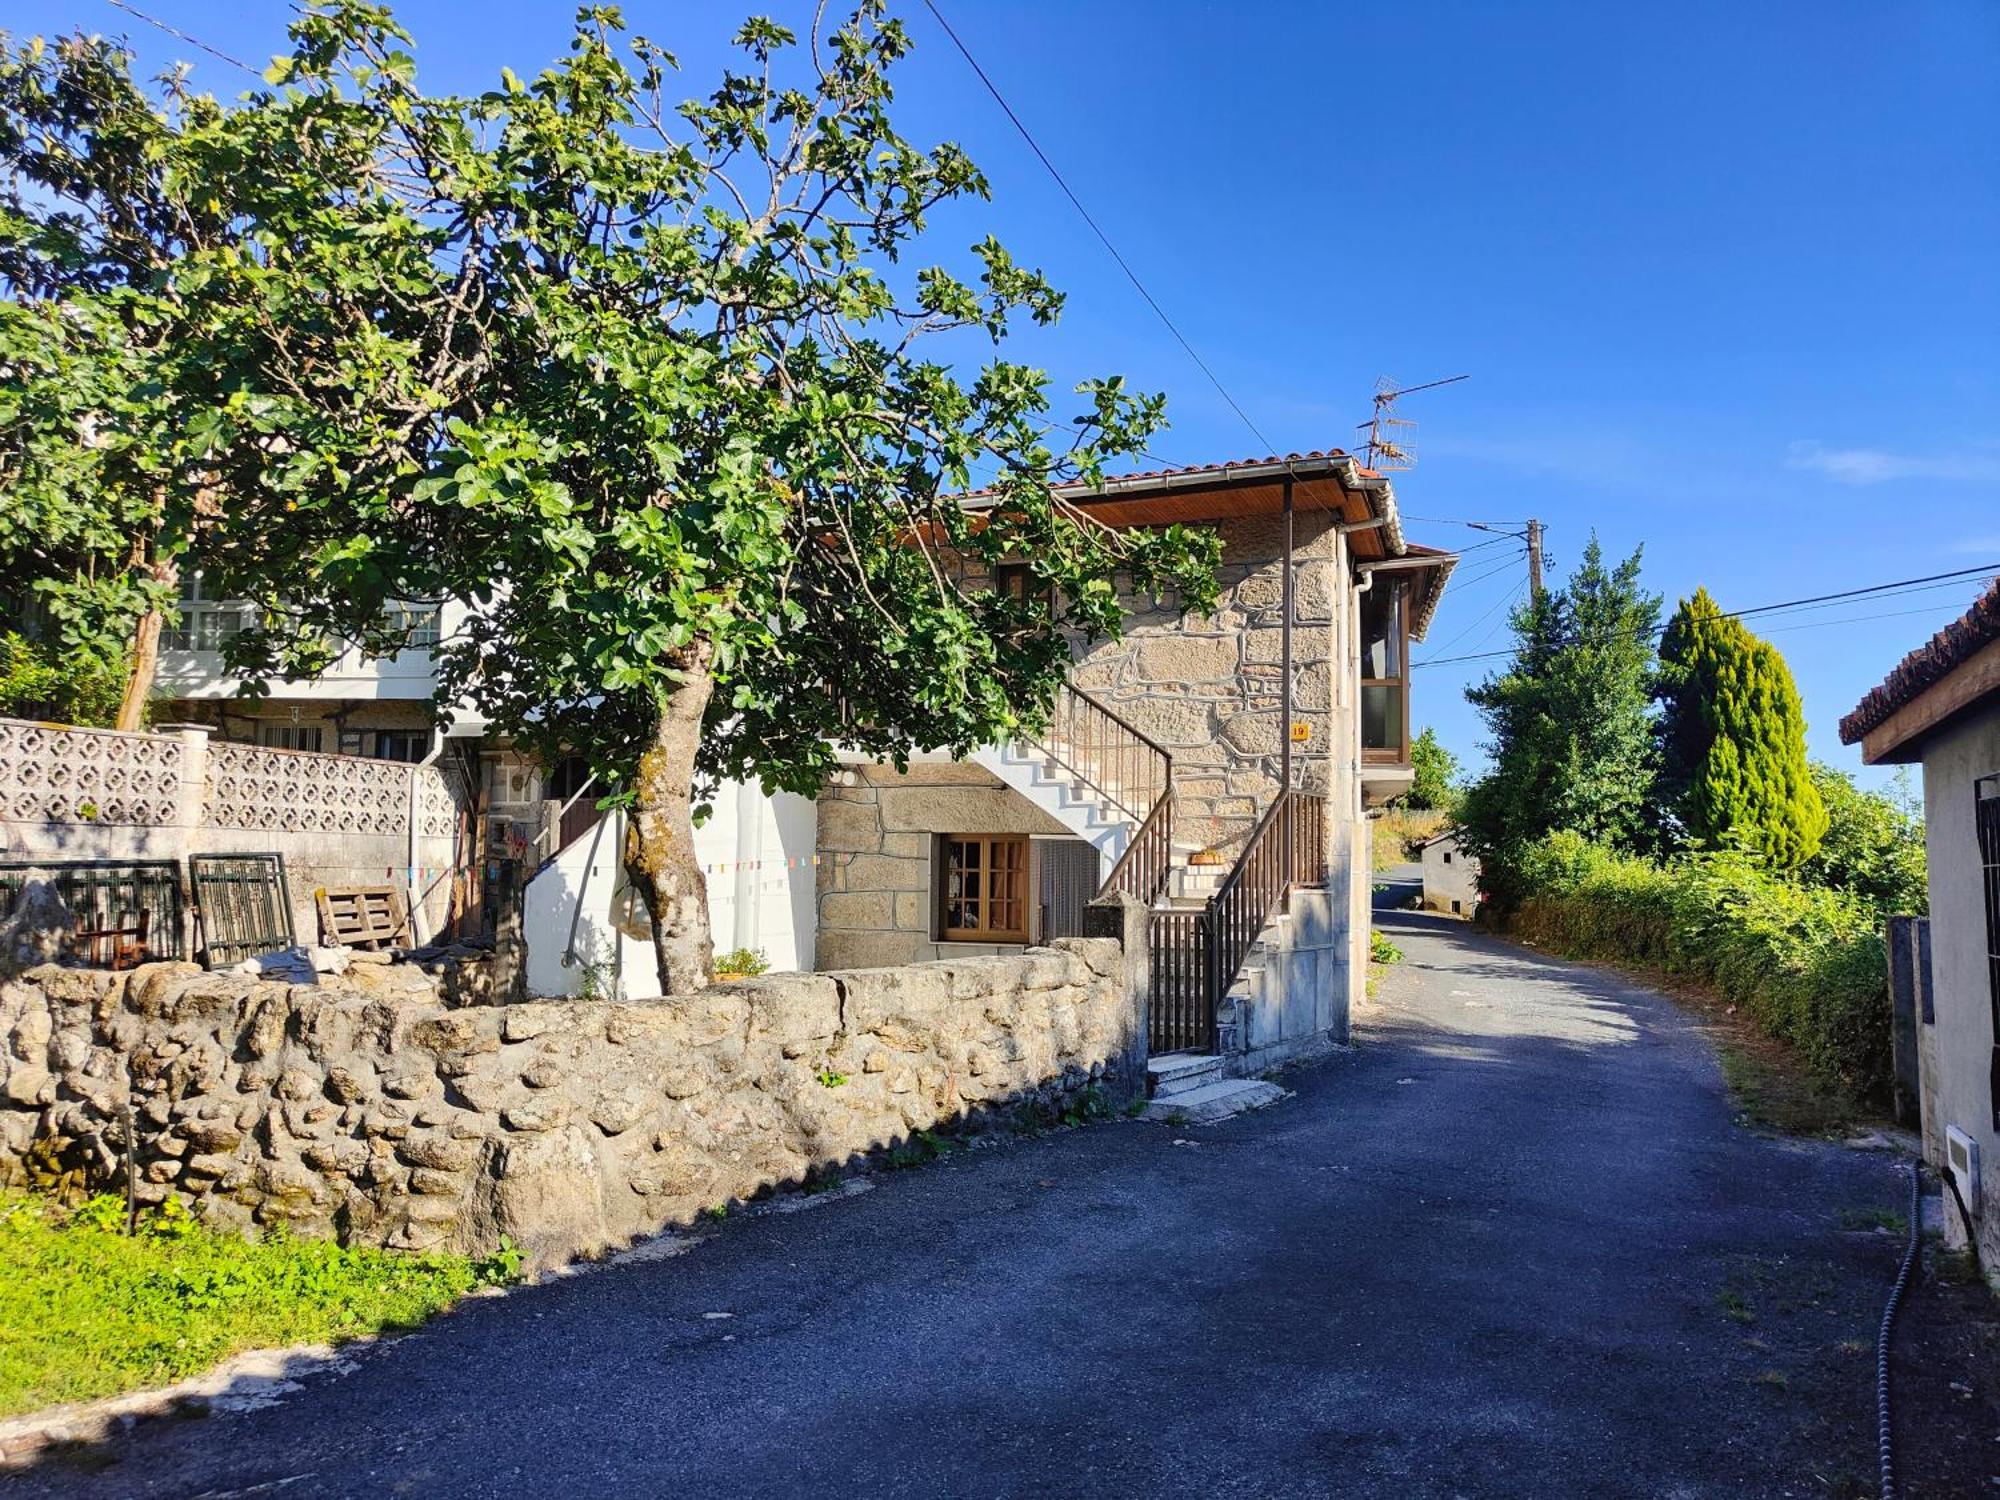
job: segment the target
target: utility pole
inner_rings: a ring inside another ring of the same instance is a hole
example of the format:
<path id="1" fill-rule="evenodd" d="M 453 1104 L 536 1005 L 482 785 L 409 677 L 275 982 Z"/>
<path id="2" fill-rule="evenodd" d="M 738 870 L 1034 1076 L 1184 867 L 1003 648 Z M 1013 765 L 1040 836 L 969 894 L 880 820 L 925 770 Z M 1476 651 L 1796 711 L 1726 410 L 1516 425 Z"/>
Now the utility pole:
<path id="1" fill-rule="evenodd" d="M 1526 523 L 1526 539 L 1531 601 L 1539 601 L 1543 591 L 1543 529 L 1540 520 L 1530 519 Z"/>

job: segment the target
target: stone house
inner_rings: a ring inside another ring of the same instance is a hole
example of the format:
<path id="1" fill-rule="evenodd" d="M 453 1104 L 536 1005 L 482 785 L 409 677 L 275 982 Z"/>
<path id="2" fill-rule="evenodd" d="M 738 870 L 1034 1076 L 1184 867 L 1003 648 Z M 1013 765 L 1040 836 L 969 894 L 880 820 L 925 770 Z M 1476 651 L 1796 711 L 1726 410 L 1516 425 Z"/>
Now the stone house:
<path id="1" fill-rule="evenodd" d="M 1011 952 L 1082 932 L 1085 903 L 1119 889 L 1153 907 L 1152 1041 L 1155 1052 L 1196 1051 L 1239 1073 L 1345 1038 L 1347 1011 L 1364 981 L 1369 886 L 1365 815 L 1411 784 L 1408 646 L 1426 631 L 1456 558 L 1406 538 L 1390 482 L 1342 452 L 1326 452 L 1129 475 L 1064 495 L 1079 510 L 1114 529 L 1184 523 L 1216 527 L 1222 538 L 1221 598 L 1210 616 L 1188 616 L 1174 600 L 1128 595 L 1125 635 L 1084 646 L 1048 733 L 1035 743 L 991 747 L 965 760 L 917 755 L 904 770 L 852 756 L 813 800 L 726 786 L 699 837 L 718 949 L 760 947 L 777 969 L 847 969 Z M 617 823 L 592 827 L 590 792 L 578 768 L 537 766 L 493 742 L 470 715 L 433 729 L 433 677 L 421 648 L 385 662 L 346 661 L 325 679 L 280 688 L 253 709 L 237 705 L 216 654 L 234 607 L 191 597 L 161 676 L 172 702 L 157 719 L 188 718 L 268 745 L 426 759 L 456 767 L 469 796 L 473 864 L 507 853 L 532 872 L 525 894 L 531 992 L 644 991 L 652 973 L 650 946 L 619 868 Z M 990 580 L 965 560 L 963 577 L 1001 589 L 1026 587 L 1026 564 L 1003 565 Z"/>
<path id="2" fill-rule="evenodd" d="M 1928 978 L 1916 986 L 1920 999 L 1916 1026 L 1919 1094 L 1925 1159 L 1955 1180 L 1971 1222 L 1946 1192 L 1948 1237 L 1975 1241 L 1990 1278 L 2000 1266 L 2000 582 L 1994 583 L 1962 618 L 1910 654 L 1840 722 L 1842 742 L 1860 745 L 1866 763 L 1922 765 L 1929 897 Z"/>

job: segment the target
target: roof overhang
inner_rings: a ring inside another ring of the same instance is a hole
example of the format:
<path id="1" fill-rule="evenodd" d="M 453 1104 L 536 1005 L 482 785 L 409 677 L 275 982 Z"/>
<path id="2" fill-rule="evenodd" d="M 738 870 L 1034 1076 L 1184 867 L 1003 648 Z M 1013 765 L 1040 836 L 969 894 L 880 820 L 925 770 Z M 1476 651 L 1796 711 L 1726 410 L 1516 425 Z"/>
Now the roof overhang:
<path id="1" fill-rule="evenodd" d="M 1861 745 L 1865 763 L 1906 763 L 1920 759 L 1925 737 L 1984 702 L 2000 703 L 2000 581 L 1994 582 L 1964 615 L 1909 655 L 1839 723 L 1842 743 Z"/>
<path id="2" fill-rule="evenodd" d="M 2000 708 L 2000 638 L 1988 643 L 1895 709 L 1887 717 L 1859 737 L 1864 761 L 1867 765 L 1908 763 L 1920 760 L 1925 738 L 1982 702 L 1992 700 Z"/>
<path id="3" fill-rule="evenodd" d="M 1195 524 L 1283 513 L 1287 479 L 1291 481 L 1295 513 L 1334 513 L 1346 534 L 1350 557 L 1357 568 L 1393 565 L 1410 570 L 1415 588 L 1410 616 L 1412 637 L 1422 640 L 1457 558 L 1454 554 L 1409 543 L 1404 535 L 1393 487 L 1386 476 L 1364 467 L 1350 455 L 1336 451 L 1259 459 L 1106 478 L 1098 483 L 1058 486 L 1053 492 L 1091 520 L 1116 528 Z M 998 503 L 999 496 L 983 490 L 961 498 L 967 509 L 977 511 Z"/>

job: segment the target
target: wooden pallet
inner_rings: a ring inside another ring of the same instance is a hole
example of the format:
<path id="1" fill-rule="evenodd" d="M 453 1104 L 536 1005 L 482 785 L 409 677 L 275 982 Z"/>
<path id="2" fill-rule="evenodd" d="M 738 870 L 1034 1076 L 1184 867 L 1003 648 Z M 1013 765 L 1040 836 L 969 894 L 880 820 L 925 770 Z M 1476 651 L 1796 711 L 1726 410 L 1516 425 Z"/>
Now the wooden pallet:
<path id="1" fill-rule="evenodd" d="M 365 949 L 381 949 L 409 941 L 408 918 L 403 892 L 394 886 L 315 890 L 322 945 L 342 945 Z"/>

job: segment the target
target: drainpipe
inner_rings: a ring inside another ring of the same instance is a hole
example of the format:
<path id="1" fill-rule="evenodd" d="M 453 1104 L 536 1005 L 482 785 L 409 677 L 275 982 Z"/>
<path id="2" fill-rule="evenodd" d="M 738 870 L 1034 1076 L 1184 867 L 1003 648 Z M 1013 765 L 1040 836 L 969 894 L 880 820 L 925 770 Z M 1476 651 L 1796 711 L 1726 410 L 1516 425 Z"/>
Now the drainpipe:
<path id="1" fill-rule="evenodd" d="M 1293 786 L 1292 728 L 1294 709 L 1293 693 L 1294 537 L 1294 481 L 1288 472 L 1283 484 L 1283 569 L 1281 593 L 1282 622 L 1281 641 L 1281 800 L 1289 801 Z M 1286 882 L 1295 874 L 1293 813 L 1288 805 L 1282 814 L 1282 866 Z"/>

